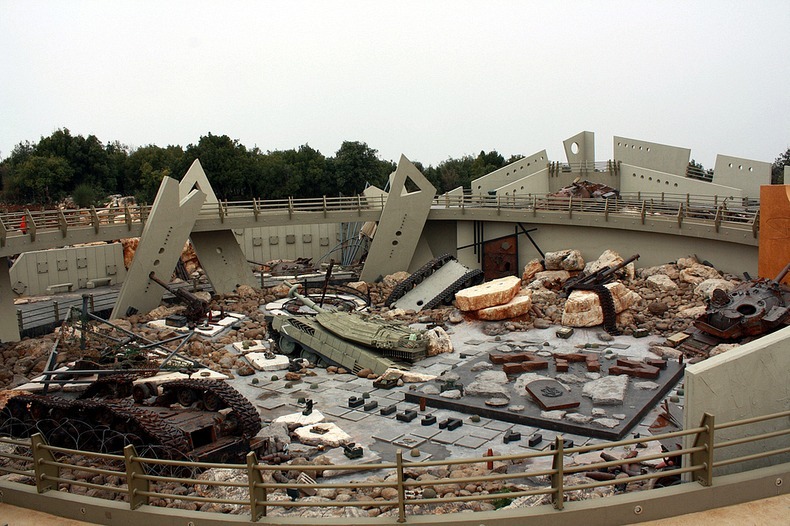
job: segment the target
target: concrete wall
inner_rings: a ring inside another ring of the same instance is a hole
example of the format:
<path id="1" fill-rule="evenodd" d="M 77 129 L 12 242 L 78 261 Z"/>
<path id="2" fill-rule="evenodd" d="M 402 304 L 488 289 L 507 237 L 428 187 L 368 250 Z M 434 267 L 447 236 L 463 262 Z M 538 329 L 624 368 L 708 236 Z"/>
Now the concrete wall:
<path id="1" fill-rule="evenodd" d="M 47 287 L 57 284 L 72 283 L 74 290 L 87 288 L 91 279 L 108 278 L 111 284 L 121 283 L 125 280 L 127 272 L 124 264 L 123 251 L 121 243 L 105 244 L 28 252 L 20 254 L 10 270 L 11 283 L 17 294 L 26 296 L 49 294 Z"/>
<path id="2" fill-rule="evenodd" d="M 525 222 L 524 228 L 538 228 L 530 235 L 544 252 L 572 249 L 579 249 L 586 260 L 597 259 L 605 249 L 613 249 L 626 258 L 638 252 L 641 256 L 636 264 L 637 268 L 656 266 L 693 254 L 712 263 L 718 270 L 739 275 L 744 272 L 756 275 L 758 248 L 739 244 L 665 234 L 581 226 L 548 225 Z M 484 228 L 485 240 L 514 233 L 514 223 L 486 222 Z M 529 260 L 541 256 L 525 236 L 519 236 L 519 266 L 523 267 Z M 473 221 L 457 221 L 457 239 L 459 247 L 473 242 Z M 457 259 L 466 265 L 479 268 L 476 257 L 471 248 L 459 251 Z"/>
<path id="3" fill-rule="evenodd" d="M 496 189 L 496 195 L 501 196 L 505 195 L 510 196 L 516 195 L 520 196 L 524 196 L 528 194 L 543 195 L 549 192 L 549 186 L 548 167 L 543 169 L 531 175 L 522 178 Z"/>
<path id="4" fill-rule="evenodd" d="M 505 166 L 471 182 L 471 190 L 473 194 L 480 194 L 485 195 L 515 181 L 531 175 L 546 168 L 549 161 L 546 150 L 542 150 Z"/>
<path id="5" fill-rule="evenodd" d="M 685 176 L 690 158 L 691 150 L 687 148 L 676 147 L 629 138 L 614 136 L 613 141 L 613 151 L 614 159 L 623 163 L 661 172 Z"/>
<path id="6" fill-rule="evenodd" d="M 594 133 L 589 131 L 584 131 L 562 142 L 568 163 L 575 165 L 582 164 L 593 165 L 595 161 L 595 150 Z"/>
<path id="7" fill-rule="evenodd" d="M 315 264 L 337 246 L 341 239 L 341 225 L 330 223 L 328 224 L 298 225 L 271 227 L 260 227 L 248 229 L 236 229 L 234 233 L 247 259 L 260 263 L 278 259 L 294 259 L 300 257 L 312 258 Z M 339 251 L 326 258 L 326 262 L 331 257 L 338 261 L 342 258 Z"/>
<path id="8" fill-rule="evenodd" d="M 620 191 L 624 193 L 649 192 L 657 193 L 662 192 L 670 194 L 687 194 L 705 196 L 734 197 L 743 198 L 744 194 L 741 189 L 689 178 L 684 175 L 678 175 L 644 168 L 634 165 L 624 163 L 620 164 Z"/>
<path id="9" fill-rule="evenodd" d="M 684 417 L 684 427 L 689 428 L 698 426 L 705 411 L 714 414 L 716 423 L 727 422 L 785 411 L 790 407 L 790 382 L 787 377 L 790 370 L 790 327 L 781 330 L 753 341 L 733 350 L 688 367 L 685 374 L 686 403 Z M 715 442 L 728 440 L 786 429 L 790 426 L 790 417 L 715 431 Z M 789 436 L 785 436 L 718 449 L 714 457 L 716 461 L 786 447 L 790 444 Z M 790 461 L 790 453 L 714 469 L 715 476 L 749 470 Z"/>
<path id="10" fill-rule="evenodd" d="M 714 183 L 742 189 L 744 196 L 756 199 L 760 198 L 760 186 L 771 184 L 771 163 L 721 155 L 717 155 L 713 178 Z"/>

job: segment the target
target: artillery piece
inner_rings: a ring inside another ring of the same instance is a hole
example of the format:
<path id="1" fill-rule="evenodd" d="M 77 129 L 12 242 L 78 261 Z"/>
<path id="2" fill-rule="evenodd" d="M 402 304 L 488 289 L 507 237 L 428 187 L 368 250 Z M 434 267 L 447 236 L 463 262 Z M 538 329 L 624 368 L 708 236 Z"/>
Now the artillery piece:
<path id="1" fill-rule="evenodd" d="M 184 314 L 186 318 L 189 327 L 193 328 L 201 323 L 206 317 L 210 311 L 209 303 L 183 288 L 178 288 L 172 287 L 157 277 L 153 271 L 148 275 L 150 279 L 171 293 L 182 302 L 186 305 L 186 310 Z"/>
<path id="2" fill-rule="evenodd" d="M 562 288 L 562 292 L 567 296 L 574 290 L 587 290 L 595 292 L 598 296 L 602 309 L 604 322 L 603 325 L 606 332 L 613 335 L 617 335 L 621 332 L 617 329 L 616 322 L 616 313 L 613 299 L 610 291 L 604 286 L 614 281 L 617 272 L 625 267 L 629 264 L 639 259 L 640 255 L 636 254 L 617 265 L 613 266 L 607 266 L 589 274 L 582 274 L 566 281 Z"/>
<path id="3" fill-rule="evenodd" d="M 291 355 L 298 352 L 305 359 L 344 367 L 355 373 L 366 368 L 372 370 L 374 374 L 383 374 L 386 370 L 398 366 L 391 359 L 413 363 L 427 356 L 427 340 L 421 331 L 411 329 L 406 326 L 356 312 L 331 311 L 320 307 L 309 298 L 297 292 L 298 287 L 285 282 L 290 287 L 289 297 L 295 298 L 316 312 L 316 316 L 302 315 L 281 315 L 273 316 L 270 323 L 272 331 L 279 335 L 279 349 L 285 354 Z"/>

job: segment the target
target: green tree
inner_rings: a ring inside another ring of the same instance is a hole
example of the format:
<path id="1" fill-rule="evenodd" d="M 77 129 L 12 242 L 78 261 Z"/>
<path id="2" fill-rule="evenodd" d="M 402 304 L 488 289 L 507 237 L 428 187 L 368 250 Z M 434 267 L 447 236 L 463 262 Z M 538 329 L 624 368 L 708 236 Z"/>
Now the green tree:
<path id="1" fill-rule="evenodd" d="M 64 189 L 69 192 L 78 184 L 83 183 L 91 185 L 103 192 L 114 192 L 117 187 L 118 173 L 112 169 L 108 153 L 100 141 L 94 135 L 90 135 L 86 138 L 79 135 L 73 137 L 68 129 L 64 128 L 53 133 L 50 137 L 42 138 L 36 146 L 36 154 L 40 156 L 57 156 L 66 160 L 71 167 L 74 174 L 73 185 Z"/>
<path id="2" fill-rule="evenodd" d="M 28 158 L 15 169 L 7 179 L 4 190 L 9 197 L 17 201 L 50 204 L 64 197 L 71 186 L 73 175 L 73 170 L 67 161 L 61 157 L 55 156 L 49 156 L 33 155 Z"/>
<path id="3" fill-rule="evenodd" d="M 176 173 L 182 162 L 184 153 L 180 146 L 169 146 L 165 148 L 153 145 L 149 145 L 137 149 L 129 154 L 123 166 L 122 188 L 125 195 L 135 195 L 139 202 L 152 203 L 163 177 Z"/>
<path id="4" fill-rule="evenodd" d="M 771 178 L 771 184 L 784 184 L 784 166 L 790 166 L 790 147 L 784 152 L 777 157 L 772 165 Z"/>
<path id="5" fill-rule="evenodd" d="M 327 196 L 336 193 L 347 195 L 356 195 L 364 190 L 366 183 L 382 188 L 386 185 L 389 176 L 396 166 L 388 161 L 383 161 L 378 158 L 378 151 L 370 147 L 366 143 L 357 141 L 344 141 L 335 155 L 329 162 L 329 176 L 332 180 L 333 185 L 329 185 Z"/>
<path id="6" fill-rule="evenodd" d="M 177 177 L 181 178 L 195 159 L 199 159 L 216 195 L 221 199 L 233 200 L 253 197 L 253 191 L 255 175 L 253 158 L 244 146 L 237 140 L 232 139 L 226 135 L 214 135 L 210 133 L 206 136 L 202 136 L 196 145 L 190 144 L 186 149 L 177 172 Z"/>

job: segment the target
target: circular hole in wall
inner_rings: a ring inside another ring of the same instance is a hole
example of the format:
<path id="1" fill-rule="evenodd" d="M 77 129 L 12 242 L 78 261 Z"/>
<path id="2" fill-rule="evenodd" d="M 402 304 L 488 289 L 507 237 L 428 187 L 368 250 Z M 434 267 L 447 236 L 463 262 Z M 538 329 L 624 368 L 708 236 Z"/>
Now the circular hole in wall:
<path id="1" fill-rule="evenodd" d="M 398 245 L 398 241 L 397 240 L 393 240 L 392 243 L 393 246 L 397 246 Z"/>
<path id="2" fill-rule="evenodd" d="M 217 247 L 216 250 L 217 254 L 222 254 L 223 252 L 222 248 L 221 247 Z"/>
<path id="3" fill-rule="evenodd" d="M 571 144 L 571 152 L 574 154 L 578 154 L 579 152 L 579 147 L 578 143 L 575 142 Z"/>
<path id="4" fill-rule="evenodd" d="M 395 235 L 397 236 L 401 236 L 402 234 L 402 232 L 400 231 L 396 231 Z"/>
<path id="5" fill-rule="evenodd" d="M 160 260 L 156 259 L 153 263 L 154 266 L 158 266 L 160 264 Z"/>
<path id="6" fill-rule="evenodd" d="M 158 252 L 160 254 L 164 253 L 165 249 L 164 247 L 161 247 Z"/>

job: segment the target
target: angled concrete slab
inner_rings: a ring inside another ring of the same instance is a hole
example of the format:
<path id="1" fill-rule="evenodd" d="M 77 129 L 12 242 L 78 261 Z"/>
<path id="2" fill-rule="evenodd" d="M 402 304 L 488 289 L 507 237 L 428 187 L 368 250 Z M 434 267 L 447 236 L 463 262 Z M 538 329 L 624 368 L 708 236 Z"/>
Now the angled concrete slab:
<path id="1" fill-rule="evenodd" d="M 123 317 L 132 312 L 145 313 L 158 306 L 164 293 L 162 287 L 150 280 L 149 275 L 152 271 L 165 282 L 169 281 L 187 239 L 194 225 L 206 197 L 205 193 L 197 189 L 187 192 L 184 198 L 180 200 L 179 183 L 174 179 L 165 177 L 162 181 L 140 239 L 140 242 L 111 316 L 113 318 Z"/>
<path id="2" fill-rule="evenodd" d="M 8 260 L 6 257 L 0 257 L 0 343 L 20 341 L 20 334 L 13 300 L 14 296 L 11 283 Z"/>
<path id="3" fill-rule="evenodd" d="M 241 284 L 252 286 L 256 285 L 253 273 L 239 244 L 231 229 L 205 232 L 194 232 L 190 233 L 190 239 L 200 262 L 215 292 L 220 293 L 228 293 L 234 291 Z M 205 203 L 217 205 L 217 213 L 220 215 L 219 202 L 198 159 L 196 158 L 179 185 L 179 194 L 183 199 L 190 191 L 196 188 L 205 193 L 206 197 Z"/>
<path id="4" fill-rule="evenodd" d="M 374 281 L 379 277 L 409 268 L 416 251 L 435 193 L 435 188 L 403 154 L 391 179 L 391 187 L 372 243 L 360 277 L 363 281 Z M 411 181 L 418 189 L 410 192 L 406 190 L 407 179 Z"/>

